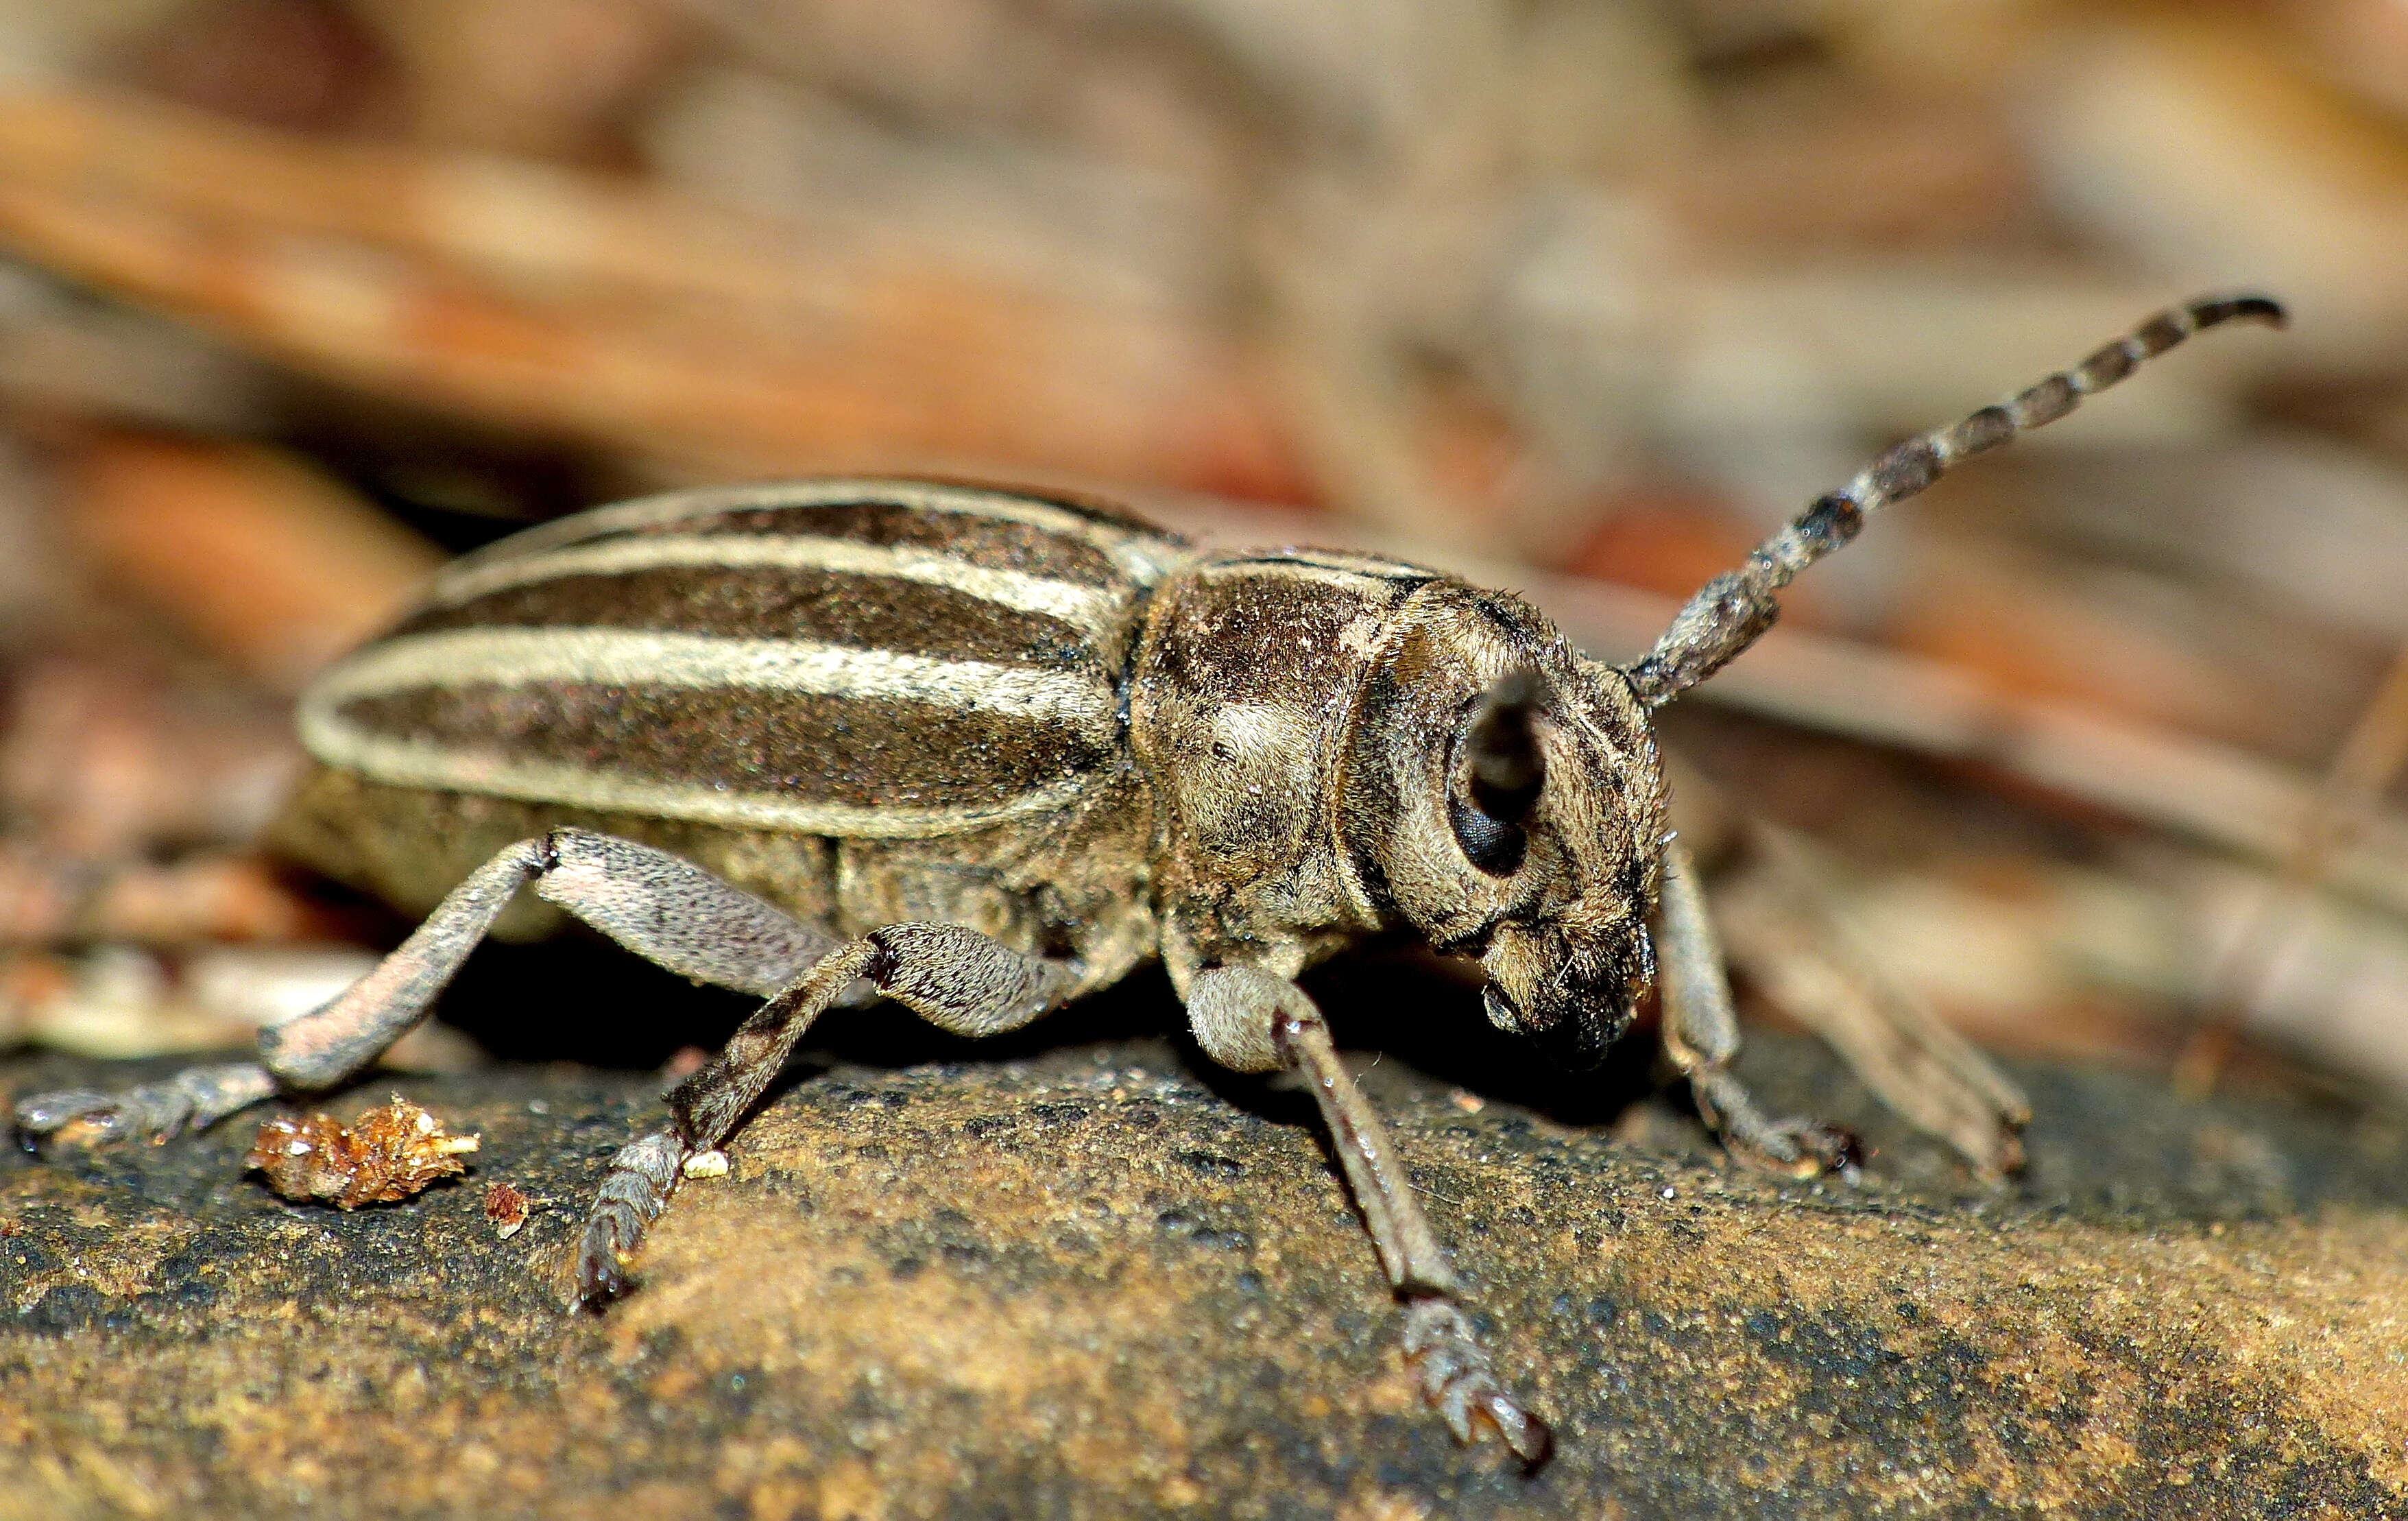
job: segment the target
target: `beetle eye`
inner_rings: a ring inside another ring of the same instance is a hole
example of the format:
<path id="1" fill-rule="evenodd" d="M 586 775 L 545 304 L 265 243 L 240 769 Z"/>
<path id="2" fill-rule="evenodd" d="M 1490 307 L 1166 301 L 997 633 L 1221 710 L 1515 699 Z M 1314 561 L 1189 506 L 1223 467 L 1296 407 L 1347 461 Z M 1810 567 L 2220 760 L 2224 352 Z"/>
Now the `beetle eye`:
<path id="1" fill-rule="evenodd" d="M 1463 764 L 1463 785 L 1449 797 L 1450 822 L 1459 847 L 1473 867 L 1492 876 L 1509 876 L 1521 866 L 1528 843 L 1523 822 L 1536 803 L 1544 784 L 1544 758 L 1535 729 L 1534 717 L 1540 698 L 1537 674 L 1526 668 L 1510 673 L 1484 694 L 1458 739 Z"/>
<path id="2" fill-rule="evenodd" d="M 1449 819 L 1455 839 L 1469 863 L 1485 874 L 1500 877 L 1511 875 L 1520 868 L 1526 851 L 1527 836 L 1522 825 L 1494 818 L 1457 796 L 1449 796 Z"/>

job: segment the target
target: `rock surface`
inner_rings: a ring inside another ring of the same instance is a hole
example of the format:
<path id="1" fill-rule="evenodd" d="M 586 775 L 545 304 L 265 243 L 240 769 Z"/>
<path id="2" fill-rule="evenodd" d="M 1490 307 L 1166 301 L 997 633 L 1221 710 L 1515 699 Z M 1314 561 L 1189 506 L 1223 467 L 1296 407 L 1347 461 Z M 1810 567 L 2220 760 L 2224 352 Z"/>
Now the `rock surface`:
<path id="1" fill-rule="evenodd" d="M 583 1069 L 510 1067 L 438 1079 L 380 1080 L 332 1107 L 344 1113 L 400 1091 L 484 1142 L 469 1176 L 402 1204 L 349 1213 L 281 1202 L 239 1169 L 259 1112 L 176 1145 L 0 1163 L 0 1515 L 1202 1516 L 2388 1515 L 2408 1506 L 2408 1130 L 2401 1114 L 2307 1094 L 2266 1092 L 2189 1108 L 2145 1076 L 2034 1069 L 2033 1171 L 2014 1190 L 1985 1192 L 1879 1115 L 1817 1047 L 1759 1035 L 1746 1068 L 1776 1102 L 1864 1126 L 1881 1151 L 1865 1188 L 1799 1184 L 1732 1168 L 1662 1099 L 1606 1126 L 1569 1125 L 1380 1059 L 1368 1078 L 1485 1314 L 1508 1380 L 1557 1426 L 1560 1456 L 1528 1478 L 1496 1446 L 1457 1448 L 1404 1373 L 1395 1311 L 1301 1095 L 1205 1074 L 1193 1053 L 1121 1029 L 1071 1029 L 1071 1044 L 839 1062 L 802 1073 L 731 1144 L 729 1176 L 687 1184 L 652 1234 L 637 1295 L 603 1317 L 560 1313 L 560 1261 L 607 1154 L 659 1116 L 656 1078 Z M 14 1090 L 152 1075 L 52 1056 L 0 1069 Z M 538 1201 L 524 1229 L 505 1241 L 482 1207 L 494 1180 Z"/>

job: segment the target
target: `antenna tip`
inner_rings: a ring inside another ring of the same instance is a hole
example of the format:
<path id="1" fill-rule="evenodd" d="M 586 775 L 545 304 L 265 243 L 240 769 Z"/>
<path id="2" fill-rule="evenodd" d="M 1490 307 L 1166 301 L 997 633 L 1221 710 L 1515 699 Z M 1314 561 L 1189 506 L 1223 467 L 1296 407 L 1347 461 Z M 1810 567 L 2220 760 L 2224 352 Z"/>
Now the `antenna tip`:
<path id="1" fill-rule="evenodd" d="M 2277 329 L 2287 326 L 2289 319 L 2286 309 L 2274 298 L 2258 293 L 2243 292 L 2225 295 L 2203 297 L 2188 303 L 2188 309 L 2198 327 L 2202 329 L 2233 320 L 2259 321 Z"/>

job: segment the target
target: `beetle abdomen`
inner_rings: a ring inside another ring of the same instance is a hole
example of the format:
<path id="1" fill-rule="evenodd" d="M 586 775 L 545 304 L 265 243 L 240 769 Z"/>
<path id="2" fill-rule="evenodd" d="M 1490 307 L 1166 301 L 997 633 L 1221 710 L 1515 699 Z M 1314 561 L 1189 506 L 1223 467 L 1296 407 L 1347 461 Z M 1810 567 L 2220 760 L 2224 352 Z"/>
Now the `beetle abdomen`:
<path id="1" fill-rule="evenodd" d="M 1132 624 L 1147 591 L 1188 552 L 1177 538 L 1095 509 L 995 490 L 919 482 L 837 481 L 675 494 L 610 507 L 534 529 L 455 563 L 437 580 L 425 609 L 325 675 L 301 703 L 302 739 L 319 760 L 379 782 L 724 825 L 842 838 L 915 838 L 961 832 L 1068 805 L 1093 775 L 1124 764 L 1126 721 L 1122 693 Z"/>

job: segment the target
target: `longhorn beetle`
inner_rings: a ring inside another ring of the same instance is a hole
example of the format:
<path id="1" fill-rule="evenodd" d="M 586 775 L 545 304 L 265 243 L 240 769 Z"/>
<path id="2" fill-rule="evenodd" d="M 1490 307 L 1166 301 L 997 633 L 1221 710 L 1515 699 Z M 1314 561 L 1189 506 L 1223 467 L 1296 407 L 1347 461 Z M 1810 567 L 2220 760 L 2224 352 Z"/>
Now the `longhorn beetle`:
<path id="1" fill-rule="evenodd" d="M 1693 865 L 1666 827 L 1667 793 L 1648 714 L 1738 656 L 1776 620 L 1778 590 L 1857 533 L 1867 513 L 1922 491 L 1955 463 L 2056 419 L 2192 334 L 2238 317 L 2282 323 L 2275 302 L 2247 294 L 2193 300 L 2008 400 L 1894 448 L 1696 593 L 1645 657 L 1622 667 L 1585 659 L 1529 604 L 1407 563 L 1319 551 L 1203 552 L 1121 513 L 1057 497 L 939 482 L 832 481 L 669 493 L 528 529 L 450 566 L 418 612 L 320 679 L 299 705 L 300 734 L 317 763 L 281 828 L 288 848 L 427 917 L 401 947 L 330 1005 L 261 1034 L 259 1062 L 201 1067 L 129 1092 L 40 1095 L 16 1106 L 22 1135 L 166 1136 L 267 1098 L 345 1083 L 413 1025 L 523 887 L 671 971 L 766 998 L 720 1053 L 668 1094 L 671 1126 L 616 1153 L 582 1229 L 575 1300 L 596 1305 L 627 1289 L 624 1263 L 681 1178 L 723 1171 L 717 1152 L 823 1011 L 881 996 L 965 1036 L 1009 1031 L 1159 956 L 1209 1056 L 1241 1072 L 1294 1068 L 1308 1081 L 1404 1316 L 1403 1342 L 1426 1394 L 1460 1440 L 1485 1422 L 1526 1461 L 1544 1459 L 1552 1435 L 1497 1379 L 1400 1162 L 1296 976 L 1353 940 L 1398 927 L 1484 966 L 1486 1015 L 1563 1062 L 1590 1062 L 1624 1031 L 1663 962 L 1665 1043 L 1706 1117 L 1733 1146 L 1803 1173 L 1845 1161 L 1839 1132 L 1765 1117 L 1730 1073 L 1739 1040 Z"/>

